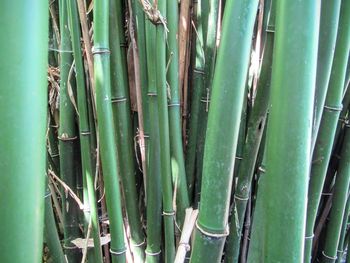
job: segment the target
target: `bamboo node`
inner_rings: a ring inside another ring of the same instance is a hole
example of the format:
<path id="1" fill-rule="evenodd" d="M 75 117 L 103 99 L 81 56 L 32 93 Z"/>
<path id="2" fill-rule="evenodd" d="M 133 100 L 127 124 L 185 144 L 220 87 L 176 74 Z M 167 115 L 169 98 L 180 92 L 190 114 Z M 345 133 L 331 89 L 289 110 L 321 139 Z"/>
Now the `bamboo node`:
<path id="1" fill-rule="evenodd" d="M 172 103 L 168 104 L 168 107 L 173 107 L 180 106 L 180 103 Z"/>
<path id="2" fill-rule="evenodd" d="M 120 47 L 125 48 L 127 47 L 127 43 L 125 42 L 121 43 L 120 42 Z"/>
<path id="3" fill-rule="evenodd" d="M 112 98 L 111 101 L 113 103 L 126 102 L 127 100 L 127 98 L 123 96 L 123 97 Z"/>
<path id="4" fill-rule="evenodd" d="M 325 110 L 338 112 L 342 111 L 343 106 L 342 105 L 338 106 L 329 106 L 325 105 L 324 108 Z"/>
<path id="5" fill-rule="evenodd" d="M 63 248 L 66 250 L 71 250 L 76 249 L 79 247 L 73 246 L 68 246 L 64 244 L 63 243 Z"/>
<path id="6" fill-rule="evenodd" d="M 175 215 L 175 211 L 174 210 L 170 212 L 163 211 L 162 213 L 162 216 L 174 216 Z"/>
<path id="7" fill-rule="evenodd" d="M 197 229 L 204 235 L 208 237 L 217 238 L 221 238 L 225 237 L 229 235 L 229 227 L 227 224 L 226 229 L 224 233 L 211 233 L 206 231 L 198 225 L 198 221 L 197 219 L 195 224 Z"/>
<path id="8" fill-rule="evenodd" d="M 326 255 L 324 251 L 322 251 L 322 255 L 326 258 L 332 260 L 336 260 L 337 258 L 337 256 L 332 257 L 327 255 Z"/>
<path id="9" fill-rule="evenodd" d="M 58 139 L 62 141 L 72 141 L 78 138 L 76 137 L 78 136 L 69 137 L 68 134 L 64 133 L 60 136 L 58 136 Z"/>
<path id="10" fill-rule="evenodd" d="M 239 160 L 243 160 L 243 157 L 236 156 L 235 159 Z"/>
<path id="11" fill-rule="evenodd" d="M 97 47 L 93 47 L 92 49 L 92 53 L 93 55 L 100 54 L 110 54 L 110 50 L 109 48 Z"/>
<path id="12" fill-rule="evenodd" d="M 322 196 L 332 196 L 332 193 L 322 193 Z"/>
<path id="13" fill-rule="evenodd" d="M 51 154 L 51 158 L 54 158 L 59 156 L 59 153 L 55 153 L 57 154 Z"/>
<path id="14" fill-rule="evenodd" d="M 305 236 L 305 239 L 313 239 L 314 238 L 314 234 L 313 234 L 309 236 Z"/>
<path id="15" fill-rule="evenodd" d="M 262 173 L 266 173 L 266 170 L 261 166 L 259 166 L 258 171 L 260 171 Z"/>
<path id="16" fill-rule="evenodd" d="M 131 243 L 132 246 L 135 247 L 140 247 L 144 245 L 145 243 L 145 238 L 142 242 L 134 244 Z"/>
<path id="17" fill-rule="evenodd" d="M 205 75 L 205 74 L 204 70 L 195 68 L 194 67 L 193 72 L 196 73 L 200 74 Z"/>
<path id="18" fill-rule="evenodd" d="M 44 199 L 45 199 L 50 196 L 52 195 L 51 191 L 49 192 L 44 195 Z"/>
<path id="19" fill-rule="evenodd" d="M 60 53 L 73 53 L 73 51 L 71 50 L 63 50 L 50 47 L 49 46 L 49 51 L 54 51 Z"/>
<path id="20" fill-rule="evenodd" d="M 157 93 L 153 92 L 149 92 L 148 91 L 147 96 L 157 96 Z"/>
<path id="21" fill-rule="evenodd" d="M 110 249 L 110 253 L 113 255 L 120 255 L 124 254 L 127 250 L 125 246 L 123 249 L 116 251 L 114 251 L 111 247 Z"/>
<path id="22" fill-rule="evenodd" d="M 89 135 L 92 133 L 89 131 L 81 131 L 80 135 L 81 134 L 83 136 Z"/>
<path id="23" fill-rule="evenodd" d="M 242 201 L 248 201 L 249 199 L 249 197 L 242 197 L 235 194 L 234 193 L 234 198 L 239 200 Z"/>
<path id="24" fill-rule="evenodd" d="M 146 250 L 145 249 L 145 254 L 149 256 L 156 256 L 160 254 L 161 252 L 161 250 L 160 250 L 157 252 L 149 252 Z"/>

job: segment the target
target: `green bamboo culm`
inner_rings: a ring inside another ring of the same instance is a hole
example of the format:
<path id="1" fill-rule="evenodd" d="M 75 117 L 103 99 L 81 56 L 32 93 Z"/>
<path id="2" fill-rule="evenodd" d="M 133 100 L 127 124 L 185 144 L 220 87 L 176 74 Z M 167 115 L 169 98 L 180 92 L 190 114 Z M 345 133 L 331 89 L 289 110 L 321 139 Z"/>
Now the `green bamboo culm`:
<path id="1" fill-rule="evenodd" d="M 144 262 L 144 248 L 143 244 L 145 238 L 142 229 L 140 212 L 138 206 L 138 199 L 135 180 L 136 172 L 136 168 L 134 158 L 133 140 L 131 119 L 130 104 L 127 90 L 128 86 L 125 86 L 124 75 L 123 75 L 119 34 L 119 29 L 121 26 L 119 23 L 118 13 L 116 9 L 116 1 L 112 0 L 110 3 L 110 8 L 109 19 L 110 27 L 111 71 L 111 99 L 113 111 L 114 123 L 116 134 L 116 139 L 118 155 L 120 162 L 120 173 L 124 191 L 127 215 L 130 228 L 131 240 L 131 244 L 135 262 Z"/>
<path id="2" fill-rule="evenodd" d="M 243 150 L 243 158 L 238 172 L 236 186 L 234 190 L 234 204 L 230 226 L 230 233 L 228 240 L 225 256 L 225 262 L 238 262 L 241 237 L 246 209 L 250 195 L 251 184 L 253 177 L 261 141 L 265 127 L 267 112 L 269 103 L 271 84 L 271 72 L 272 58 L 274 39 L 274 30 L 275 26 L 274 22 L 275 8 L 275 2 L 273 2 L 273 8 L 271 11 L 267 30 L 266 41 L 263 54 L 263 59 L 257 89 L 257 93 L 254 105 L 250 114 L 248 122 L 247 135 Z"/>
<path id="3" fill-rule="evenodd" d="M 326 98 L 320 126 L 320 130 L 317 138 L 314 152 L 310 178 L 308 197 L 307 216 L 305 239 L 305 263 L 310 262 L 311 258 L 311 254 L 314 226 L 316 219 L 318 208 L 331 155 L 340 112 L 342 109 L 342 105 L 343 89 L 345 80 L 347 61 L 347 56 L 350 46 L 350 1 L 347 0 L 342 2 L 337 39 L 333 63 L 329 82 L 329 86 Z"/>
<path id="4" fill-rule="evenodd" d="M 98 123 L 98 131 L 103 175 L 105 186 L 107 207 L 110 224 L 111 241 L 110 248 L 113 263 L 124 263 L 126 260 L 123 227 L 123 220 L 121 202 L 121 194 L 119 184 L 119 173 L 116 156 L 117 152 L 115 138 L 115 133 L 113 121 L 113 116 L 111 100 L 110 65 L 109 34 L 109 0 L 95 1 L 94 10 L 94 51 L 94 74 L 96 94 L 96 107 Z"/>
<path id="5" fill-rule="evenodd" d="M 87 104 L 87 93 L 85 85 L 84 70 L 81 48 L 80 41 L 81 38 L 80 31 L 78 13 L 76 2 L 72 0 L 68 0 L 70 29 L 72 41 L 73 52 L 75 63 L 75 74 L 77 89 L 77 100 L 79 116 L 79 122 L 80 148 L 82 167 L 82 174 L 86 183 L 88 204 L 89 206 L 89 217 L 91 217 L 92 235 L 94 242 L 93 254 L 95 258 L 95 263 L 103 262 L 100 238 L 98 214 L 95 191 L 94 182 L 95 177 L 92 166 L 92 159 L 90 153 L 91 146 L 90 139 L 91 130 L 90 128 Z"/>
<path id="6" fill-rule="evenodd" d="M 146 262 L 149 263 L 155 263 L 160 262 L 161 252 L 162 230 L 162 219 L 161 215 L 162 211 L 161 177 L 160 160 L 159 151 L 160 153 L 159 134 L 158 103 L 157 102 L 156 75 L 156 68 L 155 63 L 148 63 L 147 68 L 149 115 L 149 140 L 147 174 L 147 179 L 146 183 L 147 193 L 146 201 L 147 205 L 147 235 Z M 156 52 L 156 26 L 150 22 L 152 21 L 147 20 L 145 25 L 146 29 L 146 49 L 147 61 L 151 61 L 154 59 Z"/>
<path id="7" fill-rule="evenodd" d="M 334 194 L 332 202 L 332 207 L 331 209 L 329 222 L 327 226 L 327 230 L 325 239 L 324 250 L 323 249 L 320 263 L 334 263 L 337 258 L 337 250 L 339 242 L 341 231 L 341 225 L 343 218 L 347 199 L 348 195 L 348 191 L 350 179 L 350 125 L 348 124 L 344 127 L 346 128 L 344 141 L 342 147 L 339 166 L 336 176 L 336 179 L 334 187 Z"/>
<path id="8" fill-rule="evenodd" d="M 0 243 L 1 261 L 5 263 L 16 262 L 42 262 L 42 251 L 44 216 L 45 177 L 46 157 L 46 145 L 45 141 L 47 108 L 47 82 L 48 38 L 48 2 L 35 0 L 26 2 L 16 1 L 7 1 L 3 3 L 3 7 L 0 12 L 0 21 L 2 25 L 12 25 L 1 27 L 0 42 L 0 57 L 7 63 L 0 63 L 0 82 L 2 87 L 0 91 L 1 112 L 0 119 L 0 134 L 3 139 L 0 148 L 1 159 L 0 167 L 3 172 L 0 178 L 0 207 L 2 214 L 0 229 L 0 233 L 3 239 Z M 36 10 L 34 16 L 29 10 Z"/>
<path id="9" fill-rule="evenodd" d="M 345 253 L 346 244 L 345 240 L 347 231 L 348 229 L 348 221 L 349 217 L 350 207 L 349 191 L 348 191 L 347 195 L 347 199 L 346 206 L 344 212 L 343 219 L 342 217 L 341 230 L 338 244 L 337 253 L 337 257 L 336 261 L 337 263 L 341 263 L 343 259 L 344 251 Z"/>
<path id="10" fill-rule="evenodd" d="M 189 120 L 188 137 L 188 141 L 186 147 L 186 155 L 185 166 L 189 200 L 191 205 L 193 202 L 193 196 L 195 184 L 195 174 L 196 152 L 198 124 L 198 119 L 201 93 L 204 83 L 204 66 L 205 62 L 204 55 L 203 39 L 202 12 L 202 0 L 198 0 L 197 7 L 196 17 L 195 46 L 195 52 L 194 67 L 192 75 L 192 83 L 193 89 L 191 103 L 191 108 Z"/>
<path id="11" fill-rule="evenodd" d="M 189 201 L 186 176 L 182 140 L 182 135 L 180 106 L 178 67 L 178 42 L 177 38 L 178 32 L 178 1 L 170 0 L 167 3 L 167 23 L 169 32 L 167 34 L 167 60 L 169 64 L 167 74 L 167 82 L 170 87 L 170 96 L 168 105 L 169 117 L 170 153 L 171 151 L 171 164 L 173 181 L 176 186 L 177 191 L 176 196 L 176 216 L 181 229 L 185 215 L 185 209 L 189 207 Z"/>
<path id="12" fill-rule="evenodd" d="M 219 0 L 209 0 L 207 1 L 202 1 L 203 5 L 208 4 L 208 8 L 207 25 L 206 35 L 203 35 L 204 43 L 204 54 L 205 58 L 204 71 L 204 85 L 202 86 L 201 95 L 199 106 L 198 119 L 196 151 L 196 177 L 197 183 L 195 191 L 195 199 L 197 203 L 200 200 L 201 186 L 204 152 L 205 143 L 208 118 L 208 113 L 209 109 L 213 78 L 217 49 L 216 41 L 217 39 L 217 28 L 219 13 Z"/>
<path id="13" fill-rule="evenodd" d="M 173 192 L 171 170 L 169 128 L 167 88 L 166 77 L 166 36 L 165 25 L 162 23 L 158 23 L 156 27 L 156 46 L 157 50 L 156 55 L 156 76 L 157 98 L 158 107 L 159 125 L 160 156 L 161 166 L 161 180 L 163 204 L 163 216 L 165 240 L 165 263 L 172 263 L 175 257 L 174 222 L 174 218 L 175 212 L 173 206 Z M 160 0 L 158 3 L 158 9 L 161 15 L 165 17 L 166 15 L 167 0 Z"/>
<path id="14" fill-rule="evenodd" d="M 253 30 L 258 4 L 257 0 L 252 1 L 228 0 L 226 4 L 223 21 L 222 36 L 221 42 L 218 52 L 217 62 L 214 75 L 213 85 L 206 137 L 205 151 L 204 155 L 201 199 L 192 252 L 190 262 L 220 262 L 224 244 L 228 231 L 228 221 L 229 205 L 235 157 L 235 150 L 237 144 L 244 92 L 250 56 L 250 49 Z M 220 123 L 225 123 L 225 129 L 221 128 Z M 238 32 L 246 32 L 243 36 Z"/>
<path id="15" fill-rule="evenodd" d="M 66 262 L 66 260 L 63 252 L 58 233 L 56 226 L 55 218 L 52 205 L 51 198 L 51 193 L 50 189 L 48 185 L 48 177 L 46 176 L 45 180 L 46 186 L 45 197 L 44 195 L 45 201 L 45 210 L 44 239 L 46 244 L 49 249 L 50 259 L 52 259 L 52 262 L 62 262 L 62 263 Z"/>
<path id="16" fill-rule="evenodd" d="M 316 71 L 319 19 L 319 1 L 308 0 L 306 1 L 276 1 L 276 27 L 271 86 L 271 105 L 267 127 L 265 162 L 265 174 L 259 179 L 258 191 L 251 238 L 248 256 L 248 263 L 263 262 L 282 262 L 289 263 L 302 262 L 303 258 L 306 209 L 308 179 L 310 166 L 311 129 Z M 279 229 L 283 225 L 287 225 L 289 230 L 287 234 Z M 289 204 L 286 210 L 285 204 Z"/>
<path id="17" fill-rule="evenodd" d="M 315 146 L 317 136 L 319 129 L 328 87 L 328 85 L 331 73 L 332 64 L 336 42 L 338 28 L 341 0 L 336 0 L 332 1 L 322 0 L 321 3 L 320 35 L 319 38 L 317 67 L 316 84 L 314 108 L 314 123 L 312 139 L 312 152 Z"/>
<path id="18" fill-rule="evenodd" d="M 70 33 L 68 25 L 68 1 L 60 0 L 59 4 L 61 43 L 60 47 L 61 51 L 60 56 L 60 78 L 59 129 L 58 134 L 59 142 L 60 164 L 60 178 L 75 192 L 77 185 L 77 169 L 75 161 L 76 155 L 76 145 L 77 134 L 75 120 L 75 110 L 69 95 L 70 94 L 69 87 L 70 86 L 69 73 L 72 63 L 73 58 L 71 53 L 72 47 L 70 37 Z M 64 250 L 69 262 L 79 261 L 80 255 L 80 251 L 71 241 L 79 237 L 80 236 L 79 221 L 79 212 L 77 204 L 70 195 L 66 195 L 64 190 L 62 187 L 62 205 L 64 233 Z"/>

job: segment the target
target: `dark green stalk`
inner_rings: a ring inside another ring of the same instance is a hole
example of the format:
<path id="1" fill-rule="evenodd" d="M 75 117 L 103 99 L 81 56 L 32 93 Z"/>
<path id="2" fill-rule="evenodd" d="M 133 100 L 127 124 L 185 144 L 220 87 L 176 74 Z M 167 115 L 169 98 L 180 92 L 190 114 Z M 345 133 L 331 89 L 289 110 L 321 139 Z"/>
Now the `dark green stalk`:
<path id="1" fill-rule="evenodd" d="M 225 260 L 227 262 L 238 262 L 240 247 L 241 236 L 243 227 L 245 213 L 250 194 L 251 185 L 255 169 L 257 159 L 262 137 L 265 127 L 267 111 L 269 104 L 271 81 L 271 71 L 274 35 L 274 19 L 271 16 L 268 29 L 259 79 L 257 89 L 257 93 L 254 105 L 248 121 L 247 135 L 243 152 L 243 158 L 238 173 L 236 186 L 234 190 L 234 203 L 232 220 L 230 226 L 230 234 L 228 238 Z"/>
<path id="2" fill-rule="evenodd" d="M 342 108 L 342 98 L 347 62 L 347 56 L 350 46 L 350 1 L 343 1 L 339 21 L 339 26 L 337 40 L 328 91 L 322 116 L 322 120 L 320 126 L 320 131 L 317 138 L 314 152 L 309 186 L 306 229 L 305 238 L 305 257 L 304 262 L 310 262 L 312 241 L 314 226 L 323 186 L 333 146 L 335 133 L 340 112 Z"/>
<path id="3" fill-rule="evenodd" d="M 110 11 L 109 16 L 110 28 L 111 68 L 111 98 L 113 111 L 114 123 L 116 134 L 117 149 L 120 162 L 121 179 L 123 184 L 128 221 L 130 226 L 131 242 L 134 258 L 136 262 L 144 262 L 144 248 L 142 244 L 144 243 L 144 235 L 142 231 L 141 218 L 138 206 L 138 198 L 135 181 L 136 171 L 136 167 L 134 161 L 134 155 L 132 129 L 130 107 L 129 97 L 126 96 L 128 86 L 124 85 L 125 84 L 122 67 L 119 33 L 119 19 L 117 15 L 116 5 L 114 0 L 110 1 Z"/>
<path id="4" fill-rule="evenodd" d="M 217 49 L 216 45 L 217 33 L 217 26 L 219 7 L 219 0 L 209 0 L 209 6 L 208 23 L 207 34 L 203 36 L 205 40 L 204 49 L 205 62 L 204 69 L 204 84 L 202 88 L 200 102 L 199 106 L 198 129 L 197 141 L 196 170 L 196 179 L 198 182 L 198 186 L 196 189 L 196 194 L 199 201 L 199 197 L 201 190 L 201 185 L 203 164 L 204 148 L 206 138 L 206 134 L 211 93 L 214 70 Z"/>
<path id="5" fill-rule="evenodd" d="M 233 174 L 234 162 L 239 130 L 239 125 L 242 109 L 244 92 L 249 63 L 251 42 L 258 3 L 258 0 L 250 1 L 228 0 L 224 14 L 221 43 L 219 48 L 214 77 L 205 148 L 203 172 L 202 191 L 199 213 L 191 258 L 191 262 L 221 262 L 223 247 L 228 231 L 228 223 L 229 203 Z M 225 130 L 221 127 L 218 123 L 225 123 Z M 240 32 L 246 32 L 241 36 Z"/>
<path id="6" fill-rule="evenodd" d="M 155 63 L 147 63 L 148 82 L 149 120 L 150 121 L 149 128 L 149 155 L 147 171 L 148 171 L 146 184 L 147 192 L 146 202 L 147 204 L 147 238 L 146 261 L 148 263 L 156 263 L 160 261 L 160 257 L 162 233 L 161 228 L 162 224 L 161 211 L 162 206 L 161 181 L 160 154 L 159 135 L 158 104 L 157 101 L 156 76 L 156 67 Z M 156 53 L 156 28 L 150 21 L 146 21 L 146 48 L 148 61 L 153 61 Z"/>
<path id="7" fill-rule="evenodd" d="M 188 191 L 189 198 L 191 205 L 193 202 L 193 195 L 195 183 L 195 173 L 196 151 L 198 128 L 198 119 L 201 94 L 202 89 L 204 84 L 204 48 L 203 44 L 202 15 L 202 0 L 198 0 L 198 4 L 196 16 L 197 20 L 195 34 L 196 38 L 195 45 L 195 58 L 192 83 L 193 87 L 190 116 L 189 123 L 188 142 L 186 148 L 186 154 L 185 167 L 187 179 Z"/>
<path id="8" fill-rule="evenodd" d="M 347 200 L 341 225 L 341 229 L 337 251 L 337 258 L 336 262 L 339 263 L 343 260 L 343 256 L 345 251 L 345 242 L 346 234 L 348 227 L 348 218 L 349 220 L 350 205 L 349 192 L 348 190 L 347 196 Z"/>
<path id="9" fill-rule="evenodd" d="M 89 209 L 89 221 L 91 217 L 92 235 L 94 242 L 94 248 L 93 248 L 95 260 L 94 262 L 103 262 L 100 240 L 100 236 L 97 206 L 95 192 L 94 181 L 95 177 L 93 172 L 91 155 L 90 151 L 91 147 L 90 138 L 91 128 L 90 130 L 87 102 L 87 98 L 84 75 L 84 69 L 81 50 L 80 39 L 81 39 L 80 32 L 78 13 L 76 2 L 72 0 L 68 0 L 69 8 L 70 28 L 72 41 L 73 53 L 75 61 L 75 66 L 77 90 L 77 99 L 79 115 L 80 150 L 82 166 L 82 172 L 84 180 L 86 184 Z"/>
<path id="10" fill-rule="evenodd" d="M 332 1 L 322 0 L 321 3 L 320 35 L 319 37 L 318 54 L 317 68 L 314 112 L 314 122 L 312 138 L 312 152 L 314 149 L 315 145 L 321 121 L 323 109 L 325 102 L 327 91 L 328 86 L 330 78 L 335 47 L 336 43 L 336 39 L 338 28 L 339 17 L 341 1 L 339 0 Z"/>
<path id="11" fill-rule="evenodd" d="M 94 7 L 94 74 L 96 93 L 96 104 L 97 118 L 99 127 L 98 131 L 99 137 L 102 168 L 104 179 L 104 183 L 106 194 L 107 207 L 110 225 L 111 240 L 110 249 L 113 262 L 125 262 L 125 248 L 123 230 L 123 222 L 121 202 L 121 194 L 118 180 L 119 176 L 119 172 L 117 164 L 117 152 L 115 138 L 115 132 L 113 122 L 113 116 L 111 100 L 110 68 L 109 41 L 109 25 L 108 21 L 109 17 L 109 0 L 96 1 Z"/>
<path id="12" fill-rule="evenodd" d="M 3 1 L 0 13 L 1 32 L 0 39 L 0 56 L 2 60 L 0 67 L 0 82 L 1 86 L 0 93 L 0 135 L 2 139 L 0 150 L 1 159 L 0 166 L 2 173 L 0 179 L 0 203 L 1 215 L 0 234 L 3 238 L 0 243 L 1 262 L 7 263 L 14 262 L 42 262 L 42 251 L 44 216 L 44 208 L 46 151 L 45 137 L 47 122 L 47 74 L 48 46 L 48 1 Z M 35 11 L 35 17 L 31 11 Z"/>
<path id="13" fill-rule="evenodd" d="M 60 102 L 59 109 L 60 113 L 59 118 L 59 130 L 58 134 L 59 142 L 60 164 L 60 177 L 74 192 L 76 189 L 76 173 L 75 152 L 77 133 L 75 123 L 75 110 L 69 95 L 69 73 L 72 63 L 71 45 L 70 34 L 68 26 L 68 2 L 63 0 L 59 1 L 61 43 L 60 47 L 61 51 L 60 55 Z M 80 255 L 79 249 L 72 244 L 71 241 L 80 235 L 79 224 L 78 207 L 76 203 L 70 195 L 66 195 L 64 189 L 62 189 L 62 205 L 64 233 L 64 245 L 65 253 L 69 262 L 79 261 Z"/>
<path id="14" fill-rule="evenodd" d="M 62 248 L 57 230 L 56 225 L 55 219 L 52 206 L 51 197 L 51 193 L 47 183 L 47 175 L 46 177 L 46 192 L 44 197 L 45 201 L 45 209 L 44 232 L 44 239 L 49 249 L 49 253 L 51 257 L 53 263 L 62 263 L 66 262 Z"/>
<path id="15" fill-rule="evenodd" d="M 348 194 L 348 190 L 350 181 L 350 127 L 348 124 L 346 127 L 345 136 L 341 153 L 339 167 L 336 176 L 336 180 L 333 193 L 332 207 L 331 209 L 329 222 L 327 226 L 327 230 L 325 240 L 324 249 L 322 252 L 322 256 L 321 263 L 332 263 L 336 261 L 337 255 L 337 250 L 340 236 L 341 232 L 341 225 L 343 218 Z M 345 5 L 343 8 L 348 7 L 350 10 L 350 7 Z M 349 29 L 350 25 L 347 25 Z"/>
<path id="16" fill-rule="evenodd" d="M 171 170 L 169 126 L 167 94 L 166 71 L 166 37 L 165 26 L 161 23 L 156 25 L 156 46 L 157 50 L 155 59 L 156 65 L 156 75 L 157 97 L 158 106 L 159 126 L 160 155 L 161 167 L 161 178 L 163 202 L 163 215 L 165 239 L 165 263 L 173 263 L 175 256 L 174 231 L 174 222 L 173 193 Z M 165 17 L 166 13 L 167 0 L 160 0 L 158 3 L 158 9 L 161 15 Z"/>
<path id="17" fill-rule="evenodd" d="M 319 1 L 307 0 L 309 1 L 276 1 L 276 28 L 272 72 L 270 110 L 268 119 L 266 145 L 264 157 L 265 161 L 266 171 L 258 181 L 259 187 L 254 217 L 251 240 L 248 256 L 248 262 L 281 262 L 288 263 L 303 262 L 303 257 L 308 179 L 311 159 L 310 155 L 314 90 L 316 75 L 317 54 L 319 19 Z M 288 233 L 281 230 L 283 226 L 288 226 Z"/>
<path id="18" fill-rule="evenodd" d="M 167 82 L 170 87 L 170 97 L 168 106 L 169 116 L 169 128 L 171 161 L 171 165 L 173 181 L 176 186 L 176 206 L 176 217 L 181 228 L 185 217 L 185 209 L 189 207 L 189 201 L 183 152 L 182 137 L 180 105 L 178 67 L 179 63 L 178 54 L 178 42 L 177 38 L 178 32 L 178 2 L 173 0 L 167 2 L 167 23 L 169 32 L 167 34 L 167 60 L 169 64 L 167 74 Z"/>

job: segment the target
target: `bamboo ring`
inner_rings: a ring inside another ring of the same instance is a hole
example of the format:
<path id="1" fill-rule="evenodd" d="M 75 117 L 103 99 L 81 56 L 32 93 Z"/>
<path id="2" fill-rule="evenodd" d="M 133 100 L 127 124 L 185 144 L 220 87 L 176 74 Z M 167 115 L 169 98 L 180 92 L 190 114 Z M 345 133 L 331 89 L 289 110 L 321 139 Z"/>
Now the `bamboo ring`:
<path id="1" fill-rule="evenodd" d="M 100 54 L 110 54 L 110 50 L 109 48 L 97 47 L 93 47 L 92 49 L 92 53 L 93 55 Z"/>
<path id="2" fill-rule="evenodd" d="M 245 197 L 241 197 L 235 194 L 234 193 L 234 198 L 239 200 L 242 201 L 248 201 L 249 199 L 249 197 L 243 198 Z"/>
<path id="3" fill-rule="evenodd" d="M 342 105 L 340 106 L 329 106 L 325 105 L 324 108 L 326 110 L 331 111 L 335 111 L 337 112 L 342 111 L 343 106 Z"/>
<path id="4" fill-rule="evenodd" d="M 243 160 L 243 157 L 236 156 L 235 159 L 239 160 Z"/>
<path id="5" fill-rule="evenodd" d="M 180 103 L 171 103 L 173 104 L 168 104 L 168 107 L 180 106 Z"/>
<path id="6" fill-rule="evenodd" d="M 69 246 L 63 245 L 63 248 L 67 250 L 71 250 L 76 249 L 78 248 L 75 246 Z"/>
<path id="7" fill-rule="evenodd" d="M 55 153 L 57 154 L 51 154 L 51 158 L 58 157 L 59 155 L 59 153 Z"/>
<path id="8" fill-rule="evenodd" d="M 73 53 L 73 51 L 71 50 L 64 50 L 53 48 L 49 48 L 49 51 L 54 51 L 60 53 Z"/>
<path id="9" fill-rule="evenodd" d="M 92 133 L 89 131 L 81 131 L 80 135 L 81 134 L 83 136 L 89 135 Z"/>
<path id="10" fill-rule="evenodd" d="M 125 246 L 123 249 L 124 250 L 116 251 L 112 250 L 112 248 L 110 248 L 110 253 L 113 255 L 120 255 L 124 254 L 127 250 Z"/>
<path id="11" fill-rule="evenodd" d="M 312 236 L 305 236 L 305 239 L 313 239 L 314 238 L 314 234 L 310 235 Z"/>
<path id="12" fill-rule="evenodd" d="M 263 172 L 261 173 L 266 173 L 266 170 L 261 166 L 259 166 L 258 171 Z"/>
<path id="13" fill-rule="evenodd" d="M 336 260 L 337 258 L 337 256 L 333 257 L 326 255 L 324 251 L 322 251 L 322 255 L 326 258 L 332 260 Z"/>
<path id="14" fill-rule="evenodd" d="M 78 138 L 76 137 L 78 136 L 70 137 L 66 137 L 58 136 L 58 139 L 62 141 L 72 141 Z"/>
<path id="15" fill-rule="evenodd" d="M 111 101 L 112 103 L 116 103 L 123 102 L 127 101 L 127 98 L 125 97 L 118 97 L 120 98 L 116 97 L 118 98 L 112 98 Z"/>
<path id="16" fill-rule="evenodd" d="M 175 211 L 168 212 L 164 211 L 162 212 L 162 216 L 174 216 L 175 215 Z"/>
<path id="17" fill-rule="evenodd" d="M 145 249 L 145 254 L 149 256 L 156 256 L 160 254 L 161 252 L 161 250 L 160 250 L 157 252 L 149 252 L 146 250 Z"/>
<path id="18" fill-rule="evenodd" d="M 120 42 L 120 47 L 125 48 L 127 47 L 127 43 L 125 42 L 121 43 Z"/>
<path id="19" fill-rule="evenodd" d="M 150 96 L 157 96 L 157 93 L 153 92 L 148 92 L 147 95 Z"/>
<path id="20" fill-rule="evenodd" d="M 49 192 L 45 194 L 44 199 L 46 199 L 48 197 L 52 195 L 52 194 L 53 193 Z"/>
<path id="21" fill-rule="evenodd" d="M 204 75 L 205 73 L 203 70 L 199 69 L 194 68 L 196 69 L 192 70 L 196 73 Z"/>
<path id="22" fill-rule="evenodd" d="M 229 227 L 227 224 L 226 229 L 224 233 L 211 233 L 206 231 L 198 225 L 198 221 L 197 219 L 195 224 L 197 229 L 204 235 L 210 237 L 217 238 L 221 238 L 225 237 L 229 235 Z"/>
<path id="23" fill-rule="evenodd" d="M 145 244 L 145 238 L 141 243 L 135 244 L 130 244 L 134 247 L 139 247 Z"/>

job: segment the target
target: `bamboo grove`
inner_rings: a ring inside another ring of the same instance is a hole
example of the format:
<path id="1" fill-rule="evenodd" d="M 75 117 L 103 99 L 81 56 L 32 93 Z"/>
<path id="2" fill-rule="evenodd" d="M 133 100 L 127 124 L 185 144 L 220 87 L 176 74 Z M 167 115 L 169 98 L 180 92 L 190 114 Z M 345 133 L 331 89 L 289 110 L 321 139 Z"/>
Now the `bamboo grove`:
<path id="1" fill-rule="evenodd" d="M 107 263 L 186 263 L 265 263 L 279 262 L 288 263 L 350 263 L 350 0 L 95 0 L 5 1 L 0 11 L 0 212 L 0 262 Z"/>

